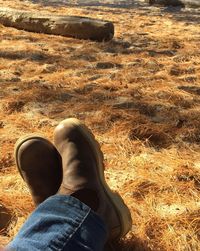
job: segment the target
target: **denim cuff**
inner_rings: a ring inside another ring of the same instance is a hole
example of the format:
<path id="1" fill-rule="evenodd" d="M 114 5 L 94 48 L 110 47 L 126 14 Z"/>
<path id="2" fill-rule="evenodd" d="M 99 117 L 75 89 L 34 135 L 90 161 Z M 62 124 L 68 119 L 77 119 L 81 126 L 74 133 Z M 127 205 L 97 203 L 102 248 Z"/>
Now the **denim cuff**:
<path id="1" fill-rule="evenodd" d="M 107 231 L 103 220 L 86 205 L 77 199 L 71 196 L 61 195 L 55 195 L 50 197 L 38 206 L 25 223 L 13 241 L 6 247 L 11 250 L 30 251 L 48 250 L 63 251 L 68 250 L 72 251 L 87 250 L 99 251 L 102 250 L 107 238 Z"/>

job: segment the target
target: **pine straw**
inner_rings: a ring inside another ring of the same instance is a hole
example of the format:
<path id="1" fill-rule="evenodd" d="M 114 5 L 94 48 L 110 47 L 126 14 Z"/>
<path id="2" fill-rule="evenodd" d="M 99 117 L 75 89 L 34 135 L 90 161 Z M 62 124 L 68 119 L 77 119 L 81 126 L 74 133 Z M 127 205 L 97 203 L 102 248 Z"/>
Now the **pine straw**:
<path id="1" fill-rule="evenodd" d="M 133 220 L 132 231 L 117 245 L 116 250 L 159 251 L 195 251 L 199 250 L 200 228 L 199 208 L 200 174 L 200 159 L 199 148 L 200 136 L 199 96 L 200 64 L 198 22 L 184 20 L 180 21 L 180 14 L 163 12 L 160 8 L 144 9 L 131 9 L 100 7 L 59 7 L 43 6 L 41 11 L 55 13 L 96 17 L 108 19 L 114 22 L 116 27 L 115 39 L 107 43 L 97 43 L 41 34 L 30 33 L 0 26 L 0 80 L 1 84 L 0 101 L 0 204 L 7 208 L 11 216 L 11 220 L 6 228 L 1 230 L 0 244 L 4 245 L 10 241 L 34 208 L 27 188 L 16 169 L 13 156 L 13 147 L 19 137 L 28 133 L 38 132 L 51 139 L 54 127 L 63 119 L 70 117 L 76 117 L 82 120 L 92 129 L 100 143 L 105 156 L 106 178 L 110 186 L 121 194 L 131 211 Z M 39 5 L 26 1 L 7 0 L 6 6 L 23 9 L 38 11 Z M 114 66 L 110 69 L 101 69 L 97 67 L 97 62 L 110 62 Z M 5 1 L 0 0 L 1 7 L 5 5 Z"/>

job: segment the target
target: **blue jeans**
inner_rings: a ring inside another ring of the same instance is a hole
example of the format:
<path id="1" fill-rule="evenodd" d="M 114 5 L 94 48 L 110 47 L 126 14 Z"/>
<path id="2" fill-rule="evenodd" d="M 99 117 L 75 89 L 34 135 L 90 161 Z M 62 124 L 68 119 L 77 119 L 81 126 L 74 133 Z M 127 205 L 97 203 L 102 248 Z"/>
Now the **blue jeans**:
<path id="1" fill-rule="evenodd" d="M 77 199 L 71 196 L 59 195 L 55 195 L 50 197 L 38 206 L 25 223 L 15 238 L 7 247 L 8 250 L 25 251 L 67 251 L 79 251 L 83 250 L 92 251 L 102 251 L 104 247 L 107 237 L 107 230 L 104 223 L 100 217 L 96 214 L 86 205 Z"/>

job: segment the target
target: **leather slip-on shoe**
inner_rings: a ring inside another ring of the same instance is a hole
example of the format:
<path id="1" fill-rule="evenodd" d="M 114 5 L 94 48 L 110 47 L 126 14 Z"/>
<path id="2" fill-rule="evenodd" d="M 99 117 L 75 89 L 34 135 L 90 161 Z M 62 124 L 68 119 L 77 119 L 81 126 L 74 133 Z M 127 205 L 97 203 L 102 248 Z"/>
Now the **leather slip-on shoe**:
<path id="1" fill-rule="evenodd" d="M 107 184 L 105 180 L 104 173 L 103 155 L 101 151 L 100 146 L 91 132 L 85 125 L 75 118 L 71 118 L 63 121 L 57 126 L 54 132 L 54 143 L 62 158 L 63 168 L 63 180 L 60 189 L 58 193 L 70 195 L 74 196 L 78 194 L 78 198 L 86 204 L 85 201 L 93 205 L 96 203 L 96 208 L 95 212 L 102 218 L 107 226 L 109 234 L 109 240 L 117 239 L 123 236 L 131 229 L 132 223 L 131 215 L 121 196 L 117 193 L 112 191 Z M 95 192 L 98 201 L 94 202 L 94 196 L 92 196 L 90 200 L 90 193 Z"/>
<path id="2" fill-rule="evenodd" d="M 32 134 L 21 138 L 16 142 L 15 147 L 14 154 L 17 167 L 20 174 L 23 179 L 27 184 L 33 199 L 35 205 L 38 205 L 50 196 L 56 194 L 59 189 L 60 185 L 62 181 L 62 163 L 61 158 L 57 150 L 51 142 L 41 136 Z"/>

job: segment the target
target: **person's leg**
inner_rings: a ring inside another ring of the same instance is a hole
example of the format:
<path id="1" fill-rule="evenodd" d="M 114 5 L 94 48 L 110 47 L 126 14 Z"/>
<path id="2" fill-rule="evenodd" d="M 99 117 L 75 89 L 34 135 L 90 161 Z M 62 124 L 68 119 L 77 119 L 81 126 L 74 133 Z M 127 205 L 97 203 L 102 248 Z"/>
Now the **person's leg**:
<path id="1" fill-rule="evenodd" d="M 38 243 L 47 244 L 48 248 L 38 250 L 97 250 L 101 250 L 105 242 L 122 237 L 127 233 L 131 226 L 132 221 L 129 210 L 119 195 L 111 191 L 105 181 L 104 174 L 103 157 L 98 144 L 89 130 L 76 119 L 69 119 L 60 123 L 56 129 L 54 137 L 56 146 L 62 158 L 63 172 L 63 180 L 57 196 L 50 198 L 42 203 L 36 210 L 10 245 L 10 247 L 14 249 L 12 245 L 17 244 L 16 250 L 36 250 Z M 32 156 L 25 146 L 21 151 L 17 151 L 16 157 L 18 158 L 17 164 L 19 169 L 23 171 L 22 176 L 28 184 L 34 200 L 39 204 L 44 199 L 43 192 L 40 197 L 40 189 L 37 189 L 37 184 L 43 188 L 45 188 L 47 174 L 55 170 L 44 166 L 45 162 L 43 163 L 42 158 L 32 158 Z M 65 249 L 61 249 L 56 246 L 49 248 L 49 243 L 56 243 L 60 240 L 57 233 L 66 233 L 61 241 L 62 246 L 64 239 L 69 240 Z M 68 214 L 77 203 L 80 203 L 80 207 L 77 212 L 76 225 L 77 223 L 80 229 L 75 228 L 73 214 Z M 53 198 L 72 198 L 74 204 L 66 203 L 66 199 L 62 199 L 59 203 L 46 203 Z M 32 152 L 39 150 L 33 146 L 30 141 L 27 148 L 31 146 Z M 60 162 L 54 162 L 54 166 L 60 171 Z M 27 247 L 22 249 L 26 236 L 28 237 Z M 60 208 L 62 211 L 62 217 L 58 214 Z M 42 175 L 37 176 L 37 172 L 41 174 L 40 170 L 43 170 Z M 73 239 L 69 229 L 74 233 Z M 40 157 L 44 149 L 40 149 Z M 106 228 L 108 232 L 108 238 L 106 238 Z M 52 159 L 50 150 L 49 159 Z M 53 191 L 50 189 L 49 197 Z M 88 220 L 93 223 L 88 225 Z M 37 163 L 41 167 L 37 168 Z M 52 236 L 47 234 L 52 232 Z M 101 241 L 102 245 L 97 244 Z M 43 238 L 46 238 L 43 243 Z M 61 219 L 65 217 L 64 221 Z"/>
<path id="2" fill-rule="evenodd" d="M 29 187 L 35 205 L 38 206 L 28 219 L 12 242 L 7 246 L 6 250 L 28 250 L 26 251 L 42 250 L 103 250 L 104 243 L 107 238 L 107 231 L 102 219 L 98 216 L 86 205 L 74 197 L 61 195 L 50 196 L 57 192 L 61 184 L 62 178 L 62 164 L 61 157 L 53 144 L 41 136 L 35 135 L 29 135 L 18 140 L 15 146 L 15 156 L 16 164 L 20 174 Z"/>
<path id="3" fill-rule="evenodd" d="M 107 230 L 105 225 L 101 218 L 96 214 L 86 205 L 77 199 L 71 196 L 59 195 L 50 197 L 42 203 L 36 209 L 25 223 L 16 237 L 7 247 L 8 250 L 23 251 L 47 251 L 54 250 L 67 251 L 65 250 L 74 251 L 101 251 L 104 249 L 104 245 L 107 239 Z"/>

